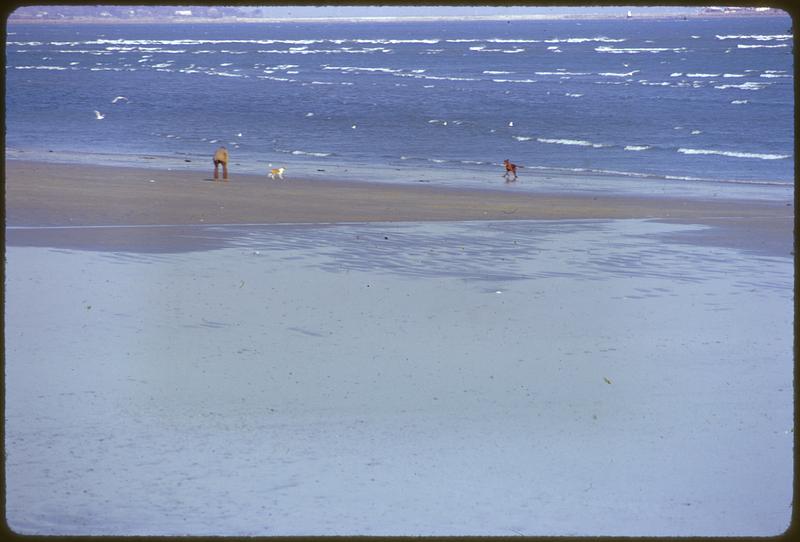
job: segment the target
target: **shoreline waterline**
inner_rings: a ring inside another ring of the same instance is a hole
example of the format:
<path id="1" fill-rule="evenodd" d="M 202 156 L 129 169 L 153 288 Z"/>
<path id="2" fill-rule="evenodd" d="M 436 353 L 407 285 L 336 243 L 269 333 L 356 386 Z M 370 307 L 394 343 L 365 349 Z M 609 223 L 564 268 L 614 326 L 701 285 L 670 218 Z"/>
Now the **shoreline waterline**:
<path id="1" fill-rule="evenodd" d="M 263 175 L 231 174 L 229 182 L 214 181 L 210 171 L 156 169 L 6 160 L 6 240 L 9 245 L 63 246 L 104 250 L 175 251 L 213 248 L 224 235 L 215 234 L 216 242 L 192 243 L 189 228 L 256 228 L 284 226 L 311 227 L 350 223 L 600 220 L 639 219 L 707 226 L 706 230 L 681 236 L 775 255 L 790 255 L 793 244 L 793 203 L 786 202 L 701 199 L 658 196 L 647 197 L 600 193 L 574 194 L 493 189 L 381 183 L 335 179 L 291 179 L 275 182 Z"/>

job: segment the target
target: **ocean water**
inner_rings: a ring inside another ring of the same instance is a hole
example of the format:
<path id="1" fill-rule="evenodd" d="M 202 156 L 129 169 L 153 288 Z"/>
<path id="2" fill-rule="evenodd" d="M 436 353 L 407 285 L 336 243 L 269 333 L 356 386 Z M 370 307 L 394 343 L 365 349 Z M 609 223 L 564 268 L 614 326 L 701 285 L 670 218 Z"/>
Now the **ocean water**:
<path id="1" fill-rule="evenodd" d="M 641 20 L 205 25 L 8 25 L 6 48 L 6 156 L 206 168 L 217 145 L 228 146 L 235 171 L 264 172 L 270 163 L 286 167 L 289 175 L 330 175 L 399 182 L 426 182 L 480 187 L 503 186 L 501 163 L 505 157 L 522 166 L 519 189 L 566 188 L 662 193 L 682 190 L 687 193 L 782 199 L 792 195 L 794 171 L 793 41 L 789 16 L 682 20 Z"/>

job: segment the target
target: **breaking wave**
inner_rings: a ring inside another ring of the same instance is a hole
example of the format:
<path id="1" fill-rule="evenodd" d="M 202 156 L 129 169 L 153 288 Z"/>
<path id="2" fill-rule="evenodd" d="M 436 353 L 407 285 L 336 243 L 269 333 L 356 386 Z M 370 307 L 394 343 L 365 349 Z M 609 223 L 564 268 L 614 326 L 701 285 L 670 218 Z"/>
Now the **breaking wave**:
<path id="1" fill-rule="evenodd" d="M 753 158 L 765 160 L 777 160 L 790 158 L 790 155 L 754 153 L 735 151 L 725 151 L 702 149 L 680 148 L 679 147 L 678 152 L 691 155 L 693 154 L 702 155 L 717 155 L 740 158 Z"/>

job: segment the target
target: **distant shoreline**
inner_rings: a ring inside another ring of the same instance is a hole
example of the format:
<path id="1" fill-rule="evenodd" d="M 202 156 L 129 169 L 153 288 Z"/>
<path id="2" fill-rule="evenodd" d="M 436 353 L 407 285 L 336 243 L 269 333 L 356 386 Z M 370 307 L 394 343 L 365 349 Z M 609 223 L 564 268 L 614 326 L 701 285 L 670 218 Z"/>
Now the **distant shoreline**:
<path id="1" fill-rule="evenodd" d="M 628 20 L 625 14 L 601 14 L 570 14 L 552 15 L 548 14 L 526 15 L 435 16 L 404 17 L 330 17 L 266 18 L 228 17 L 213 18 L 203 17 L 166 17 L 129 19 L 94 17 L 81 17 L 58 19 L 26 18 L 9 17 L 8 24 L 135 24 L 273 24 L 290 23 L 294 24 L 333 23 L 405 23 L 450 22 L 509 21 Z M 779 10 L 772 12 L 697 13 L 697 14 L 674 13 L 646 14 L 634 14 L 629 20 L 689 20 L 741 18 L 789 17 L 789 13 Z"/>

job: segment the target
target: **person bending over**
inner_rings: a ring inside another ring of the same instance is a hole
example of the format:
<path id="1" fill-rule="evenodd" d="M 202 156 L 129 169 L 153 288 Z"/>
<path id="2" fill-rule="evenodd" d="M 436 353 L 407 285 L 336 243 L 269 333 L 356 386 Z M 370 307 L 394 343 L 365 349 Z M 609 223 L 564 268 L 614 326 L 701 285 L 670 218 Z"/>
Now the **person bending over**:
<path id="1" fill-rule="evenodd" d="M 223 173 L 223 178 L 226 182 L 228 178 L 227 166 L 229 157 L 228 158 L 228 153 L 225 147 L 221 145 L 216 151 L 213 158 L 214 166 L 214 179 L 217 180 L 219 175 L 218 173 L 219 165 L 222 165 Z"/>

